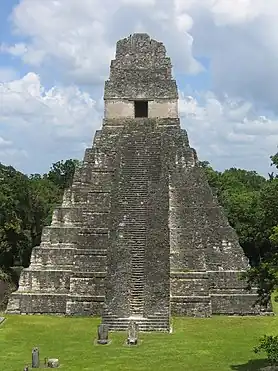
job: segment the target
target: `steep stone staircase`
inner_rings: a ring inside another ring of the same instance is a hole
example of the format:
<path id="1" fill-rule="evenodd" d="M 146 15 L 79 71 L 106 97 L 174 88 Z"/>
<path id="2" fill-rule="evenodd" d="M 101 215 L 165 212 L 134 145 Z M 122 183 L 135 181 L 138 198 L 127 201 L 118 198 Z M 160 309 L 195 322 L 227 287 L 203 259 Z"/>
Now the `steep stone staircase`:
<path id="1" fill-rule="evenodd" d="M 136 139 L 136 146 L 134 150 L 135 156 L 131 156 L 126 163 L 123 169 L 123 175 L 128 179 L 125 199 L 124 214 L 127 215 L 126 226 L 128 239 L 130 244 L 131 258 L 131 265 L 130 310 L 130 314 L 133 316 L 143 316 L 144 312 L 144 295 L 145 273 L 145 259 L 146 237 L 146 218 L 147 208 L 148 186 L 148 175 L 146 165 L 148 158 L 144 148 L 144 138 L 141 137 Z"/>
<path id="2" fill-rule="evenodd" d="M 131 255 L 130 287 L 129 298 L 129 312 L 128 316 L 124 318 L 120 318 L 115 315 L 106 312 L 103 316 L 103 322 L 109 325 L 110 330 L 115 331 L 123 331 L 127 329 L 130 320 L 137 321 L 140 331 L 169 331 L 169 315 L 160 313 L 153 313 L 151 316 L 144 313 L 145 287 L 145 280 L 146 274 L 145 270 L 147 223 L 147 212 L 149 177 L 148 167 L 150 162 L 150 154 L 146 147 L 146 138 L 140 132 L 139 135 L 134 135 L 135 139 L 124 159 L 121 171 L 121 175 L 124 180 L 124 191 L 122 194 L 122 212 L 125 217 L 125 230 L 124 237 L 127 241 Z"/>

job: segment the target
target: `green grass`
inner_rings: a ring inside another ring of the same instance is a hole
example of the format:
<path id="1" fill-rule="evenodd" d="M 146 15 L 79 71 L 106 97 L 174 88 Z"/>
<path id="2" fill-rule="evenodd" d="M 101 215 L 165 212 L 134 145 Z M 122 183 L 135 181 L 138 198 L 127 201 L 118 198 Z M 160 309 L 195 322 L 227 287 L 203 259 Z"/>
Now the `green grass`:
<path id="1" fill-rule="evenodd" d="M 263 356 L 253 354 L 252 349 L 258 342 L 258 338 L 264 334 L 278 334 L 278 317 L 233 317 L 217 316 L 207 319 L 183 318 L 173 318 L 174 332 L 171 334 L 160 334 L 140 333 L 140 346 L 130 348 L 124 345 L 126 333 L 111 333 L 112 344 L 106 346 L 94 345 L 98 325 L 101 320 L 94 318 L 78 318 L 39 316 L 26 316 L 8 315 L 6 320 L 0 327 L 0 371 L 22 371 L 24 365 L 30 363 L 31 347 L 39 346 L 41 359 L 48 357 L 59 358 L 62 370 L 73 371 L 89 370 L 96 371 L 140 371 L 150 370 L 159 371 L 168 370 L 179 371 L 193 371 L 258 370 L 262 363 L 259 359 Z"/>

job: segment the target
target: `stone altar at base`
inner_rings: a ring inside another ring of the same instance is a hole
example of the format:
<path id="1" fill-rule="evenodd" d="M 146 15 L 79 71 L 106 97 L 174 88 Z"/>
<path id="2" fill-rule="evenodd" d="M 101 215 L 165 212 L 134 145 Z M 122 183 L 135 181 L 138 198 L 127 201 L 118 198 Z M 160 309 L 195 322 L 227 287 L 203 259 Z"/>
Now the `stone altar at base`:
<path id="1" fill-rule="evenodd" d="M 82 167 L 75 174 L 72 187 L 65 192 L 62 205 L 54 211 L 51 225 L 44 228 L 41 245 L 33 249 L 30 267 L 22 271 L 18 289 L 9 300 L 7 313 L 44 313 L 74 315 L 102 315 L 103 323 L 108 325 L 110 330 L 127 330 L 130 321 L 135 320 L 141 331 L 170 331 L 169 315 L 196 316 L 207 317 L 213 314 L 242 315 L 268 313 L 269 308 L 262 312 L 261 308 L 252 306 L 256 298 L 255 292 L 245 292 L 245 283 L 238 279 L 239 273 L 247 269 L 248 264 L 235 233 L 213 195 L 198 160 L 195 150 L 190 147 L 186 131 L 181 129 L 178 111 L 178 92 L 176 83 L 172 76 L 172 66 L 163 44 L 152 39 L 146 34 L 135 34 L 117 42 L 116 58 L 111 63 L 109 80 L 105 82 L 104 101 L 105 105 L 102 129 L 96 132 L 92 147 L 86 150 Z"/>

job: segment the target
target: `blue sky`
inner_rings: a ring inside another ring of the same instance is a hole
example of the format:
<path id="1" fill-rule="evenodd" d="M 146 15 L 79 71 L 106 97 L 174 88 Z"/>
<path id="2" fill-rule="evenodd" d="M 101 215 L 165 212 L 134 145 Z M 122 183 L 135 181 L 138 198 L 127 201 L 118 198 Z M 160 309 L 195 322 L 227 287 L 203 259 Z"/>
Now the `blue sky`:
<path id="1" fill-rule="evenodd" d="M 8 20 L 11 14 L 13 9 L 18 3 L 18 1 L 12 0 L 5 0 L 1 2 L 0 9 L 0 28 L 1 42 L 13 43 L 14 37 L 12 33 L 12 23 Z M 14 58 L 10 55 L 3 52 L 0 56 L 0 66 L 3 67 L 13 68 L 18 71 L 22 70 L 23 74 L 24 67 L 21 62 L 21 61 Z"/>
<path id="2" fill-rule="evenodd" d="M 269 156 L 276 152 L 278 141 L 278 122 L 277 118 L 278 54 L 278 2 L 273 0 L 244 0 L 140 0 L 96 0 L 77 2 L 73 0 L 20 0 L 2 0 L 0 6 L 0 162 L 12 165 L 27 173 L 47 171 L 52 162 L 68 158 L 82 158 L 85 148 L 91 145 L 94 131 L 101 127 L 103 84 L 108 72 L 110 61 L 113 57 L 117 40 L 134 32 L 147 32 L 152 37 L 164 43 L 171 58 L 180 93 L 180 113 L 182 125 L 188 132 L 191 145 L 197 149 L 200 159 L 210 161 L 213 166 L 220 170 L 234 166 L 254 170 L 266 175 L 269 168 Z"/>

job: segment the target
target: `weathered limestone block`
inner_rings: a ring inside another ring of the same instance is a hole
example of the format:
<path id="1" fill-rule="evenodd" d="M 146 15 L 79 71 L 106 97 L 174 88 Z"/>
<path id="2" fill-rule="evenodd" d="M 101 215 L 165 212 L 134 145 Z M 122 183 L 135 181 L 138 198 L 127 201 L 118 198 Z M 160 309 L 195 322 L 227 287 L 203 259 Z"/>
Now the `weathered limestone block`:
<path id="1" fill-rule="evenodd" d="M 67 293 L 70 285 L 70 281 L 71 271 L 64 271 L 48 270 L 46 275 L 46 270 L 33 270 L 27 269 L 22 272 L 20 279 L 19 287 L 19 291 L 32 292 L 38 291 L 39 292 L 46 292 Z"/>
<path id="2" fill-rule="evenodd" d="M 35 293 L 37 294 L 23 292 L 21 293 L 17 292 L 12 295 L 12 299 L 19 299 L 19 313 L 50 314 L 66 314 L 66 308 L 67 294 L 41 293 Z M 13 312 L 9 310 L 9 306 L 7 311 Z M 14 307 L 17 302 L 14 302 Z"/>
<path id="3" fill-rule="evenodd" d="M 32 351 L 32 368 L 39 368 L 40 366 L 39 352 L 39 348 L 33 348 Z"/>
<path id="4" fill-rule="evenodd" d="M 47 367 L 52 368 L 58 368 L 59 366 L 59 359 L 53 358 L 49 359 L 47 361 Z"/>
<path id="5" fill-rule="evenodd" d="M 51 225 L 52 226 L 48 226 L 44 227 L 42 234 L 42 244 L 47 243 L 56 244 L 61 243 L 70 244 L 72 245 L 77 243 L 77 235 L 79 230 L 79 226 L 62 226 L 64 227 Z"/>
<path id="6" fill-rule="evenodd" d="M 80 296 L 89 295 L 87 296 L 104 297 L 105 295 L 105 289 L 104 274 L 95 274 L 95 276 L 93 277 L 74 277 L 70 279 L 70 284 L 71 292 L 72 292 Z"/>
<path id="7" fill-rule="evenodd" d="M 55 265 L 59 265 L 59 267 L 71 267 L 73 263 L 74 253 L 74 248 L 70 247 L 65 247 L 65 244 L 60 243 L 56 245 L 58 246 L 50 245 L 46 246 L 42 248 L 38 247 L 35 247 L 32 252 L 32 257 L 31 262 L 33 270 L 37 265 L 37 269 L 41 269 L 42 267 L 50 269 Z"/>
<path id="8" fill-rule="evenodd" d="M 171 297 L 194 296 L 209 296 L 209 288 L 210 290 L 208 275 L 203 272 L 188 272 L 186 273 L 174 273 L 176 274 L 171 273 Z"/>
<path id="9" fill-rule="evenodd" d="M 83 228 L 80 232 L 78 236 L 79 240 L 79 242 L 77 246 L 76 245 L 77 250 L 82 249 L 88 249 L 100 250 L 104 251 L 107 250 L 108 242 L 108 234 L 105 232 L 100 232 L 93 229 L 87 228 Z"/>
<path id="10" fill-rule="evenodd" d="M 184 296 L 180 297 L 171 297 L 171 314 L 175 316 L 181 316 L 202 317 L 210 317 L 212 313 L 211 300 L 210 296 Z"/>
<path id="11" fill-rule="evenodd" d="M 109 337 L 108 339 L 109 333 L 109 326 L 102 324 L 98 326 L 98 336 L 97 343 L 103 345 L 105 345 L 109 343 Z"/>
<path id="12" fill-rule="evenodd" d="M 257 297 L 255 294 L 251 294 L 247 293 L 243 294 L 241 293 L 237 294 L 233 294 L 227 293 L 229 294 L 211 294 L 211 298 L 212 314 L 238 315 L 247 315 L 264 314 L 271 313 L 271 310 L 265 309 L 258 306 L 253 306 Z"/>
<path id="13" fill-rule="evenodd" d="M 82 297 L 84 296 L 78 297 L 74 297 L 70 298 L 72 299 L 67 301 L 66 305 L 66 309 L 64 313 L 71 316 L 100 316 L 103 312 L 103 307 L 104 297 Z"/>
<path id="14" fill-rule="evenodd" d="M 78 262 L 78 266 L 82 266 L 83 273 L 84 272 L 102 272 L 106 270 L 106 253 L 102 254 L 102 253 L 97 251 L 95 252 L 89 249 L 89 250 L 80 250 L 76 251 L 75 258 L 76 262 Z"/>

